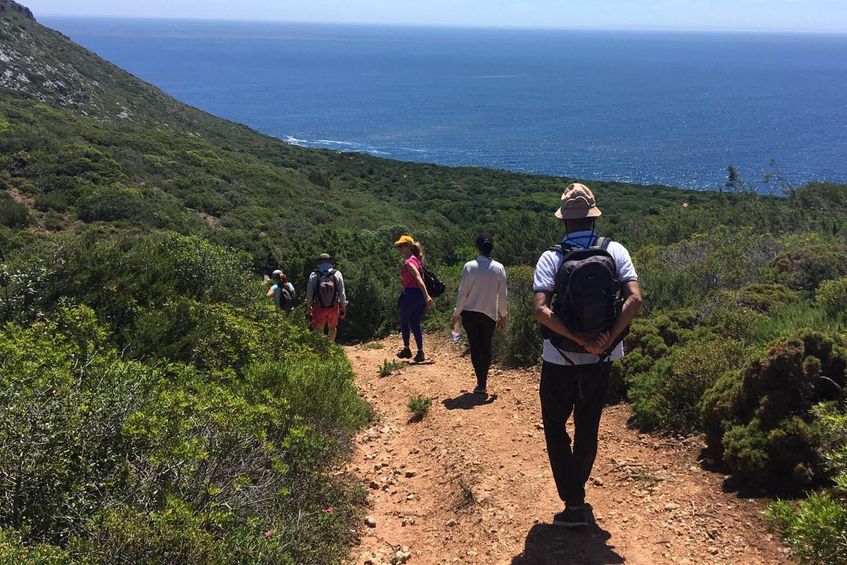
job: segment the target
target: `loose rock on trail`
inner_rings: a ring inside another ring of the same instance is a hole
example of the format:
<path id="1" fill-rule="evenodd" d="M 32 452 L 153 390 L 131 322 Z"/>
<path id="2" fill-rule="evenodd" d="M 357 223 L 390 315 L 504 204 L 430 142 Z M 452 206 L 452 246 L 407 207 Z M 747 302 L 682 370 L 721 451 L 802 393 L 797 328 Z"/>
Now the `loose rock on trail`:
<path id="1" fill-rule="evenodd" d="M 625 425 L 631 411 L 625 404 L 606 407 L 602 418 L 598 456 L 586 491 L 596 524 L 587 528 L 568 530 L 551 525 L 553 514 L 561 508 L 547 459 L 538 398 L 539 370 L 493 370 L 488 382 L 491 395 L 484 400 L 469 393 L 475 384 L 471 365 L 461 346 L 429 338 L 427 355 L 435 362 L 424 365 L 410 364 L 383 378 L 378 373 L 384 359 L 393 360 L 396 338 L 363 347 L 347 347 L 361 394 L 371 403 L 377 415 L 372 425 L 357 436 L 349 470 L 368 491 L 371 507 L 359 531 L 360 541 L 350 555 L 355 564 L 444 563 L 585 564 L 634 563 L 724 564 L 789 563 L 787 552 L 767 530 L 762 512 L 768 501 L 742 498 L 722 490 L 724 476 L 701 469 L 696 458 L 703 443 L 700 437 L 677 439 L 638 433 Z M 434 399 L 428 414 L 419 422 L 410 421 L 408 398 L 419 395 Z"/>

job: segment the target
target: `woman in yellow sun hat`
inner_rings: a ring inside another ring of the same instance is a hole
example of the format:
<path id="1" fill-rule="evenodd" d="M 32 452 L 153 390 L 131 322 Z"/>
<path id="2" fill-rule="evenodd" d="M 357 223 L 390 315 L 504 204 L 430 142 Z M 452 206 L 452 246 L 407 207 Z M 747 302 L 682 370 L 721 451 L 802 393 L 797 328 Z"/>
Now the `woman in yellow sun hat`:
<path id="1" fill-rule="evenodd" d="M 397 353 L 397 357 L 403 359 L 412 358 L 410 347 L 410 334 L 414 334 L 417 350 L 413 360 L 421 363 L 425 358 L 423 347 L 423 334 L 421 326 L 421 321 L 426 311 L 434 306 L 434 302 L 427 289 L 423 279 L 423 252 L 420 244 L 411 235 L 403 235 L 394 244 L 404 259 L 401 274 L 403 289 L 399 302 L 400 321 L 404 347 Z"/>

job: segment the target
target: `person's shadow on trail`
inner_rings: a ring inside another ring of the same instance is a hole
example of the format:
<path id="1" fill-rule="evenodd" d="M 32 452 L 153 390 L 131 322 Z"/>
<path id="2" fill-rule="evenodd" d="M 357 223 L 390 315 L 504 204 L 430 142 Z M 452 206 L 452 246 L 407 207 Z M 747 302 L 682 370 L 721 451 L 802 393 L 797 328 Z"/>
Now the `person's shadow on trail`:
<path id="1" fill-rule="evenodd" d="M 447 410 L 464 409 L 462 410 L 472 409 L 476 406 L 486 405 L 492 403 L 496 400 L 497 395 L 488 395 L 476 394 L 469 392 L 465 392 L 457 397 L 443 400 L 442 403 Z"/>
<path id="2" fill-rule="evenodd" d="M 592 521 L 588 527 L 571 529 L 556 526 L 549 524 L 537 524 L 532 527 L 527 536 L 523 552 L 512 559 L 512 565 L 601 565 L 625 563 L 625 559 L 606 542 L 612 535 L 598 526 Z"/>

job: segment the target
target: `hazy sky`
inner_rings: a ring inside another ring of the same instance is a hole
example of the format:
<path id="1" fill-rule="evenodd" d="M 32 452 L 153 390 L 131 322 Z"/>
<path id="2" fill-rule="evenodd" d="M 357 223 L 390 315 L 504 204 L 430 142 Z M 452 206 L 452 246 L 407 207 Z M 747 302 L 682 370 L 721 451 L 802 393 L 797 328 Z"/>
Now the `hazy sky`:
<path id="1" fill-rule="evenodd" d="M 847 32 L 847 0 L 237 0 L 18 0 L 32 9 L 36 16 L 55 15 L 81 15 L 221 19 L 344 22 L 367 23 L 407 23 L 427 25 L 562 27 L 567 28 L 599 28 L 826 31 Z"/>

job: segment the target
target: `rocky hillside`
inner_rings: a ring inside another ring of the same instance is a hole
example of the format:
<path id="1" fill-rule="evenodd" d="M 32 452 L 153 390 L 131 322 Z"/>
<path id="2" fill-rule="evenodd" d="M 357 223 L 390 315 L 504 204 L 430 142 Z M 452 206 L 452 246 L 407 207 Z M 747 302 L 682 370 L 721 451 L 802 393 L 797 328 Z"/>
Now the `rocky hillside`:
<path id="1" fill-rule="evenodd" d="M 2 68 L 0 87 L 20 93 L 31 99 L 69 109 L 82 115 L 93 115 L 103 119 L 125 119 L 133 115 L 147 115 L 152 105 L 163 106 L 172 111 L 178 107 L 168 97 L 156 89 L 134 79 L 118 68 L 98 59 L 90 52 L 72 42 L 60 33 L 38 25 L 29 9 L 11 0 L 0 0 L 0 61 Z"/>

